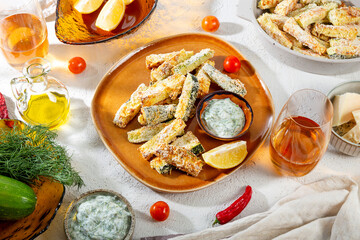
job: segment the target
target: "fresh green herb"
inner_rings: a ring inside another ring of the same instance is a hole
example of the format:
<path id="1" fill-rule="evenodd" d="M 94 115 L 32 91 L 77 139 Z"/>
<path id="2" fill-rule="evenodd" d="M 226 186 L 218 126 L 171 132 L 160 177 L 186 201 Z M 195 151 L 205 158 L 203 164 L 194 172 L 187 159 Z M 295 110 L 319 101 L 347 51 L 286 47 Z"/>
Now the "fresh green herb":
<path id="1" fill-rule="evenodd" d="M 3 129 L 0 129 L 0 175 L 4 175 L 27 183 L 33 183 L 33 181 L 41 176 L 44 176 L 52 180 L 55 180 L 65 185 L 70 186 L 75 185 L 79 187 L 83 185 L 83 181 L 77 172 L 71 167 L 70 158 L 65 149 L 57 143 L 55 141 L 57 134 L 51 131 L 46 127 L 42 126 L 38 126 L 16 125 L 11 131 Z"/>

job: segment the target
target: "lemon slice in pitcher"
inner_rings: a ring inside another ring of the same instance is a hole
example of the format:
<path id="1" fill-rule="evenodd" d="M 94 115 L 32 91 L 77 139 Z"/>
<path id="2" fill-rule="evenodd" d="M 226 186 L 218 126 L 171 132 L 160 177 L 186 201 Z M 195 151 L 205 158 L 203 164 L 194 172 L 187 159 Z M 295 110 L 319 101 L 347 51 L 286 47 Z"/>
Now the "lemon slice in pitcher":
<path id="1" fill-rule="evenodd" d="M 18 43 L 23 42 L 21 43 L 25 45 L 27 44 L 32 45 L 30 44 L 36 40 L 34 38 L 35 32 L 33 29 L 26 27 L 20 27 L 11 32 L 7 40 L 7 44 L 9 49 L 14 50 L 15 47 Z"/>
<path id="2" fill-rule="evenodd" d="M 234 167 L 238 165 L 244 160 L 247 155 L 247 150 L 246 141 L 238 141 L 238 142 L 226 144 L 217 147 L 201 155 L 206 163 L 211 166 L 218 169 L 228 169 Z"/>
<path id="3" fill-rule="evenodd" d="M 118 26 L 122 19 L 124 15 L 125 11 L 125 4 L 124 0 L 109 0 L 102 9 L 96 21 L 95 26 L 101 29 L 106 31 L 110 31 L 114 29 Z"/>
<path id="4" fill-rule="evenodd" d="M 83 14 L 87 14 L 91 13 L 95 11 L 100 7 L 104 0 L 79 0 L 74 4 L 74 8 L 79 12 Z"/>

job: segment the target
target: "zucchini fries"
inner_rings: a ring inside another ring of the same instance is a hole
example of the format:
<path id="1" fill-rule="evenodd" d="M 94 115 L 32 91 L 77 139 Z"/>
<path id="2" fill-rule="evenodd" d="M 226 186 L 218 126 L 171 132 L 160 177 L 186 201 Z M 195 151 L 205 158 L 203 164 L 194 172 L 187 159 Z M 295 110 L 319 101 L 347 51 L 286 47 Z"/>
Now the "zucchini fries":
<path id="1" fill-rule="evenodd" d="M 138 123 L 143 126 L 127 132 L 128 141 L 135 144 L 142 143 L 138 149 L 143 158 L 149 162 L 150 167 L 160 174 L 170 174 L 173 168 L 197 177 L 205 163 L 198 156 L 205 151 L 198 138 L 190 131 L 185 132 L 186 122 L 195 116 L 196 108 L 196 99 L 209 93 L 210 86 L 213 81 L 222 88 L 244 96 L 247 92 L 244 84 L 237 79 L 233 79 L 217 70 L 214 61 L 210 60 L 214 55 L 214 51 L 210 49 L 204 49 L 196 53 L 182 49 L 182 50 L 169 53 L 152 54 L 146 57 L 145 64 L 146 68 L 150 70 L 150 81 L 148 85 L 142 84 L 138 87 L 127 102 L 123 103 L 115 115 L 114 123 L 121 128 L 125 128 L 130 121 L 137 115 Z M 288 18 L 283 16 L 278 20 L 285 22 Z"/>
<path id="2" fill-rule="evenodd" d="M 341 0 L 260 0 L 257 7 L 266 11 L 260 16 L 257 20 L 264 31 L 274 39 L 284 46 L 293 50 L 309 56 L 340 59 L 360 57 L 358 46 L 346 45 L 344 41 L 337 41 L 342 45 L 331 46 L 330 42 L 334 40 L 360 40 L 360 8 L 352 6 L 346 6 Z"/>

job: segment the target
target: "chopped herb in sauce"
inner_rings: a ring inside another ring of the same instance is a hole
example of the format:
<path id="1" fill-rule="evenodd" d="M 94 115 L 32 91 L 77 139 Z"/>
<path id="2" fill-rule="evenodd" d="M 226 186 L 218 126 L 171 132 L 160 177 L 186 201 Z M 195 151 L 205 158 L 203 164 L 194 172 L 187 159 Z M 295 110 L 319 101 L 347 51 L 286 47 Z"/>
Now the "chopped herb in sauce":
<path id="1" fill-rule="evenodd" d="M 242 109 L 236 104 L 230 100 L 230 97 L 225 99 L 216 99 L 210 100 L 204 111 L 202 115 L 202 119 L 204 120 L 206 124 L 208 129 L 215 135 L 219 137 L 227 138 L 232 137 L 239 133 L 244 127 L 245 123 L 245 115 Z"/>
<path id="2" fill-rule="evenodd" d="M 125 238 L 129 230 L 131 223 L 131 215 L 127 208 L 126 204 L 114 196 L 96 195 L 98 196 L 90 196 L 73 209 L 74 212 L 69 216 L 68 230 L 72 239 L 81 240 L 92 240 L 96 239 L 107 240 L 121 240 Z"/>

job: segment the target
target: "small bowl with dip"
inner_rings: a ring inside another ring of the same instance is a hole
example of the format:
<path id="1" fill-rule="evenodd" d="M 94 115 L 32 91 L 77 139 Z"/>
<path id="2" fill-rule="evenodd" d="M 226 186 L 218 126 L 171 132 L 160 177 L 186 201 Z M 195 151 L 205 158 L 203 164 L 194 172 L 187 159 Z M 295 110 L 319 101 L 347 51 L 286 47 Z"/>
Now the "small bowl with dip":
<path id="1" fill-rule="evenodd" d="M 81 195 L 70 204 L 65 215 L 64 226 L 66 235 L 68 240 L 87 239 L 102 239 L 125 240 L 131 239 L 135 228 L 135 217 L 134 212 L 130 204 L 123 196 L 118 193 L 108 190 L 99 189 L 87 192 Z"/>
<path id="2" fill-rule="evenodd" d="M 252 124 L 253 118 L 253 112 L 251 107 L 245 99 L 239 95 L 228 91 L 215 91 L 205 96 L 199 103 L 196 110 L 196 117 L 199 125 L 204 132 L 209 136 L 219 140 L 230 141 L 238 138 L 245 134 Z"/>

